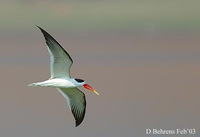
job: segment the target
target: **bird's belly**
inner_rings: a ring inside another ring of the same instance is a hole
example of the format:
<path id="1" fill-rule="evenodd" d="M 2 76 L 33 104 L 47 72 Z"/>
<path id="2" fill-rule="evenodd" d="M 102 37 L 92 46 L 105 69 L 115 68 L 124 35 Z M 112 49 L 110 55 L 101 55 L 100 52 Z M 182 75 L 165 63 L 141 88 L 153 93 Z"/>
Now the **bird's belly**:
<path id="1" fill-rule="evenodd" d="M 51 79 L 41 82 L 35 83 L 36 85 L 34 86 L 41 86 L 52 87 L 56 87 L 69 88 L 76 87 L 71 81 L 64 79 Z"/>
<path id="2" fill-rule="evenodd" d="M 68 88 L 75 87 L 75 86 L 71 81 L 63 79 L 56 79 L 52 81 L 54 82 L 52 83 L 54 83 L 56 87 L 63 87 Z"/>

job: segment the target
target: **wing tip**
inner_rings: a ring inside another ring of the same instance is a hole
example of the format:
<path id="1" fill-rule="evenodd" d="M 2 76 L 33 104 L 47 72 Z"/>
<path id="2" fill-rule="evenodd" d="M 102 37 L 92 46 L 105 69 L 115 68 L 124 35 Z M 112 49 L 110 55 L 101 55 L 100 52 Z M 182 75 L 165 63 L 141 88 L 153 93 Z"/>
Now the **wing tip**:
<path id="1" fill-rule="evenodd" d="M 36 25 L 36 27 L 41 28 L 40 26 Z"/>
<path id="2" fill-rule="evenodd" d="M 85 115 L 85 108 L 84 111 L 81 116 L 82 117 L 77 117 L 74 112 L 72 112 L 74 116 L 75 120 L 75 127 L 77 127 L 83 122 Z"/>
<path id="3" fill-rule="evenodd" d="M 36 25 L 36 27 L 37 27 L 41 30 L 43 30 L 40 26 Z"/>
<path id="4" fill-rule="evenodd" d="M 73 61 L 71 57 L 67 51 L 53 38 L 49 33 L 40 27 L 41 26 L 36 25 L 36 27 L 38 27 L 41 31 L 43 35 L 45 38 L 45 39 L 47 43 L 48 39 L 51 39 L 58 44 L 61 48 L 68 56 L 72 63 L 73 63 Z"/>
<path id="5" fill-rule="evenodd" d="M 82 120 L 76 120 L 75 125 L 75 127 L 77 127 L 83 122 L 83 118 Z"/>
<path id="6" fill-rule="evenodd" d="M 41 26 L 36 25 L 36 27 L 37 27 L 41 30 L 45 37 L 46 32 L 48 34 L 45 30 L 40 27 Z"/>

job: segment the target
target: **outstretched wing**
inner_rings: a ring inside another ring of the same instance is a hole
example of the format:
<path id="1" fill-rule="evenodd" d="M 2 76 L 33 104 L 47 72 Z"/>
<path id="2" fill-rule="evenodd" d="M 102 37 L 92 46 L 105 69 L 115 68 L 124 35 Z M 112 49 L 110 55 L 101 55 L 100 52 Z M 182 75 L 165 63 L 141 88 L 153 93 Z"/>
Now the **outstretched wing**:
<path id="1" fill-rule="evenodd" d="M 70 69 L 73 62 L 72 58 L 70 56 L 58 42 L 49 34 L 44 30 L 38 26 L 39 30 L 40 29 L 44 36 L 46 41 L 47 47 L 51 57 L 50 58 L 51 62 L 50 66 L 51 70 L 51 78 L 64 77 L 70 78 Z"/>
<path id="2" fill-rule="evenodd" d="M 81 124 L 83 120 L 85 115 L 86 105 L 86 101 L 84 93 L 82 92 L 77 88 L 57 88 L 60 93 L 64 96 L 68 103 L 69 107 L 71 110 L 76 121 L 76 127 Z"/>

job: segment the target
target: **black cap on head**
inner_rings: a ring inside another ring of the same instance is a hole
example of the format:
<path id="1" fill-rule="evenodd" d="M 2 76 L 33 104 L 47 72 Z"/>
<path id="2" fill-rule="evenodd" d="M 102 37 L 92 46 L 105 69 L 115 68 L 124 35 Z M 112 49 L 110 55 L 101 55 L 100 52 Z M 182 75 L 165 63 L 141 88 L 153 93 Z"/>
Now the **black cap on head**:
<path id="1" fill-rule="evenodd" d="M 74 79 L 79 83 L 81 83 L 85 81 L 81 79 Z"/>

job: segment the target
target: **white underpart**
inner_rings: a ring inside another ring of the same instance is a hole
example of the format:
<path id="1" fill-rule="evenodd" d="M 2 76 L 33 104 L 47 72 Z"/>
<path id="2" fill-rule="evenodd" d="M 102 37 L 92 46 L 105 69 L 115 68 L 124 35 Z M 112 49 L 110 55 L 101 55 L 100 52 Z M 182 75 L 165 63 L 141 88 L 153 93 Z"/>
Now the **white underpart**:
<path id="1" fill-rule="evenodd" d="M 42 82 L 38 82 L 28 85 L 31 86 L 43 86 L 48 87 L 67 88 L 79 87 L 84 86 L 82 85 L 86 83 L 85 82 L 81 83 L 77 83 L 73 78 L 69 79 L 56 78 L 54 79 L 50 79 Z"/>

